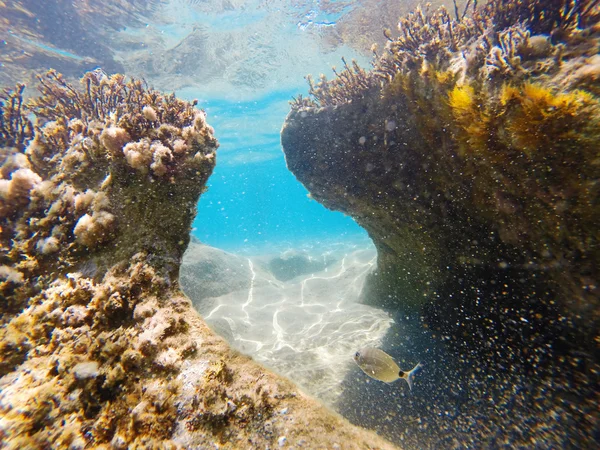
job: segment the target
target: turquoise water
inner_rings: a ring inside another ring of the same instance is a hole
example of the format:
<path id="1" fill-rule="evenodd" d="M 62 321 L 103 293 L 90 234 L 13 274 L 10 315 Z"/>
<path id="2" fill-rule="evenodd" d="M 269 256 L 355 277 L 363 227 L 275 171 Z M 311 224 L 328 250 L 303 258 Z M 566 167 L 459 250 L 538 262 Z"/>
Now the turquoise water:
<path id="1" fill-rule="evenodd" d="M 351 218 L 329 210 L 307 196 L 308 192 L 295 178 L 287 168 L 279 140 L 279 132 L 287 111 L 289 99 L 298 91 L 285 91 L 271 93 L 252 101 L 205 100 L 200 103 L 207 113 L 209 122 L 214 128 L 220 143 L 215 171 L 208 182 L 208 191 L 202 196 L 198 206 L 198 215 L 193 225 L 193 235 L 206 244 L 229 250 L 236 250 L 242 247 L 259 248 L 278 242 L 292 246 L 314 239 L 347 239 L 364 238 L 367 234 Z M 191 91 L 183 91 L 186 97 L 195 97 Z"/>
<path id="2" fill-rule="evenodd" d="M 228 250 L 255 249 L 280 243 L 291 246 L 316 239 L 334 240 L 347 239 L 362 241 L 368 235 L 351 219 L 338 212 L 331 211 L 307 197 L 308 192 L 287 169 L 280 143 L 280 129 L 289 110 L 289 101 L 298 94 L 307 95 L 308 85 L 304 78 L 307 74 L 333 76 L 331 66 L 341 66 L 341 57 L 356 58 L 366 66 L 370 59 L 343 45 L 337 44 L 337 48 L 324 51 L 319 41 L 323 29 L 335 26 L 340 17 L 350 12 L 357 5 L 350 3 L 322 7 L 320 2 L 280 3 L 245 2 L 243 6 L 231 9 L 210 4 L 194 3 L 193 7 L 181 1 L 170 1 L 161 12 L 161 16 L 141 30 L 129 28 L 125 33 L 136 36 L 154 32 L 161 40 L 176 45 L 194 29 L 201 29 L 207 38 L 206 45 L 210 52 L 221 53 L 219 36 L 240 40 L 226 51 L 238 52 L 240 59 L 229 66 L 224 73 L 203 83 L 200 74 L 175 93 L 182 98 L 199 100 L 199 106 L 207 112 L 207 119 L 220 143 L 215 171 L 208 182 L 208 190 L 201 198 L 192 234 L 206 244 Z"/>

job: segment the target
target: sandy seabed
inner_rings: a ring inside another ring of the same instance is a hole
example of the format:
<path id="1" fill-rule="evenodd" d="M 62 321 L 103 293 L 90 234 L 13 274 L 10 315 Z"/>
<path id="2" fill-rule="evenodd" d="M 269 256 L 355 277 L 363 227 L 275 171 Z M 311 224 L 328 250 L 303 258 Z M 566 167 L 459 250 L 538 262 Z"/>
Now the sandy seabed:
<path id="1" fill-rule="evenodd" d="M 389 314 L 382 310 L 358 303 L 365 278 L 376 264 L 376 252 L 370 241 L 330 242 L 323 245 L 272 248 L 257 256 L 228 253 L 194 242 L 189 245 L 181 270 L 182 287 L 209 326 L 228 340 L 231 346 L 277 372 L 292 379 L 308 393 L 332 406 L 342 393 L 342 383 L 349 372 L 358 369 L 353 363 L 352 356 L 356 350 L 365 346 L 378 346 L 393 322 Z"/>

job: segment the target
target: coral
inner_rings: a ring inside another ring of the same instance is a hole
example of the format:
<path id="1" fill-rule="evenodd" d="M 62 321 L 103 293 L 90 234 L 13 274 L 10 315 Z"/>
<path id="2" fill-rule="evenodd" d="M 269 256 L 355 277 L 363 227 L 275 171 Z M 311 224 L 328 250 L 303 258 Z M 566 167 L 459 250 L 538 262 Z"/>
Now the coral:
<path id="1" fill-rule="evenodd" d="M 2 147 L 0 233 L 0 439 L 3 448 L 188 448 L 273 446 L 284 433 L 292 446 L 303 441 L 331 447 L 338 441 L 349 443 L 349 448 L 392 448 L 387 442 L 338 418 L 313 400 L 303 397 L 293 385 L 233 351 L 204 324 L 178 286 L 179 268 L 200 194 L 215 164 L 216 140 L 203 112 L 172 95 L 165 96 L 137 81 L 95 72 L 86 74 L 77 88 L 53 70 L 40 78 L 40 96 L 24 106 L 24 114 L 36 116 L 35 134 L 19 144 Z M 272 411 L 292 407 L 297 413 L 278 417 Z"/>
<path id="2" fill-rule="evenodd" d="M 106 211 L 95 212 L 92 216 L 85 214 L 79 218 L 73 229 L 73 233 L 76 239 L 76 242 L 88 247 L 95 247 L 109 239 L 109 233 L 114 223 L 114 216 Z M 43 245 L 47 245 L 45 241 Z"/>
<path id="3" fill-rule="evenodd" d="M 455 76 L 458 72 L 468 72 L 469 76 L 483 83 L 491 75 L 514 80 L 516 75 L 524 77 L 533 72 L 547 72 L 556 69 L 563 43 L 588 39 L 590 33 L 596 32 L 594 26 L 600 18 L 600 11 L 596 0 L 556 0 L 549 3 L 541 0 L 514 0 L 509 2 L 492 0 L 479 7 L 475 1 L 470 15 L 466 13 L 472 2 L 467 2 L 464 13 L 453 19 L 444 6 L 431 12 L 428 7 L 423 11 L 419 6 L 415 11 L 400 19 L 398 23 L 399 36 L 395 39 L 389 30 L 384 30 L 387 41 L 385 52 L 379 55 L 373 47 L 374 58 L 372 71 L 365 71 L 355 66 L 349 69 L 344 60 L 345 70 L 330 82 L 323 77 L 316 86 L 308 76 L 311 99 L 299 97 L 291 103 L 293 108 L 316 106 L 332 106 L 350 102 L 354 99 L 362 97 L 369 88 L 390 83 L 398 73 L 408 73 L 432 70 L 442 72 L 450 70 Z M 523 59 L 534 59 L 538 68 L 523 67 Z M 592 44 L 588 51 L 596 52 Z M 461 73 L 461 80 L 467 74 Z"/>
<path id="4" fill-rule="evenodd" d="M 0 277 L 6 282 L 18 284 L 23 283 L 23 274 L 12 268 L 8 266 L 0 266 Z"/>
<path id="5" fill-rule="evenodd" d="M 140 396 L 141 388 L 134 380 L 149 363 L 127 350 L 135 335 L 142 333 L 128 316 L 146 292 L 161 293 L 177 275 L 177 264 L 184 247 L 180 242 L 189 231 L 191 216 L 189 204 L 197 198 L 214 164 L 211 160 L 194 158 L 195 153 L 213 153 L 217 145 L 211 131 L 194 127 L 196 114 L 194 107 L 171 96 L 164 97 L 134 81 L 126 82 L 121 75 L 104 79 L 88 73 L 82 80 L 83 89 L 75 88 L 53 71 L 40 78 L 41 96 L 25 106 L 22 101 L 14 101 L 3 109 L 3 117 L 10 117 L 13 104 L 20 104 L 22 114 L 34 114 L 39 120 L 33 140 L 6 137 L 3 151 L 6 155 L 2 169 L 2 253 L 3 269 L 2 291 L 9 302 L 2 305 L 4 327 L 1 336 L 3 352 L 2 374 L 11 377 L 30 366 L 35 377 L 3 390 L 1 403 L 5 418 L 0 433 L 10 449 L 26 436 L 30 446 L 100 442 L 111 439 L 119 412 L 128 410 L 124 403 L 120 410 L 115 404 L 115 396 L 128 382 Z M 123 149 L 130 140 L 148 137 L 164 148 L 185 131 L 190 143 L 177 157 L 163 162 L 161 175 L 170 174 L 164 182 L 154 180 L 155 172 L 135 178 L 135 172 L 129 169 Z M 156 225 L 151 217 L 162 214 L 162 195 L 172 204 L 183 205 L 184 216 L 166 211 L 175 222 L 170 225 L 162 220 L 167 229 L 178 230 L 171 240 L 160 238 L 143 224 Z M 80 410 L 86 413 L 63 431 L 43 435 L 43 428 L 61 417 L 72 417 Z M 159 123 L 149 124 L 142 111 L 148 100 L 161 114 Z M 150 233 L 160 252 L 152 252 L 145 240 Z M 159 125 L 171 125 L 171 135 L 157 135 Z M 98 283 L 93 283 L 85 274 L 90 263 Z M 95 430 L 85 438 L 82 431 L 83 423 Z M 124 208 L 132 200 L 145 203 L 140 207 Z M 121 247 L 122 253 L 116 257 L 109 256 L 113 247 Z M 154 196 L 142 195 L 149 186 L 155 186 Z M 145 260 L 154 260 L 160 276 L 153 269 Z M 157 427 L 164 433 L 157 442 L 168 437 L 168 429 Z M 52 392 L 52 398 L 39 397 L 39 392 Z M 157 420 L 156 411 L 151 407 L 151 420 Z M 29 402 L 28 412 L 17 405 Z M 51 374 L 55 381 L 46 380 L 43 373 Z M 35 347 L 35 355 L 22 352 Z M 11 98 L 21 98 L 21 88 Z M 120 262 L 123 268 L 111 269 Z M 79 273 L 74 265 L 83 267 Z"/>
<path id="6" fill-rule="evenodd" d="M 59 244 L 59 240 L 53 236 L 48 237 L 48 238 L 40 240 L 36 245 L 36 249 L 42 253 L 46 255 L 58 252 L 60 249 Z"/>
<path id="7" fill-rule="evenodd" d="M 103 130 L 100 136 L 100 141 L 103 146 L 112 154 L 116 156 L 119 155 L 123 148 L 131 139 L 126 130 L 119 127 L 111 126 Z"/>
<path id="8" fill-rule="evenodd" d="M 321 74 L 319 82 L 315 85 L 310 75 L 306 77 L 310 87 L 309 92 L 319 104 L 331 106 L 343 103 L 355 97 L 376 86 L 376 80 L 368 75 L 368 73 L 358 65 L 356 61 L 352 61 L 352 66 L 348 65 L 345 59 L 342 59 L 344 66 L 344 70 L 338 73 L 334 67 L 333 70 L 337 77 L 329 82 L 325 75 Z M 311 106 L 315 104 L 311 99 L 304 99 L 300 96 L 296 101 L 301 105 Z"/>
<path id="9" fill-rule="evenodd" d="M 59 244 L 65 231 L 51 235 L 54 224 L 49 217 L 62 216 L 61 229 L 74 233 L 76 243 L 89 248 L 95 248 L 118 235 L 120 230 L 137 237 L 140 243 L 152 240 L 130 224 L 132 219 L 124 215 L 123 205 L 115 204 L 114 194 L 124 195 L 126 203 L 137 209 L 139 216 L 144 218 L 146 205 L 136 200 L 156 176 L 170 180 L 162 187 L 161 195 L 181 195 L 187 198 L 190 185 L 206 178 L 210 174 L 203 168 L 212 166 L 210 158 L 215 145 L 211 130 L 206 124 L 203 113 L 171 96 L 163 97 L 156 92 L 145 88 L 142 82 L 135 80 L 128 82 L 120 75 L 110 77 L 98 72 L 87 73 L 81 80 L 82 89 L 78 89 L 66 82 L 60 74 L 51 71 L 39 77 L 41 97 L 33 100 L 30 107 L 43 122 L 34 139 L 25 147 L 32 168 L 45 175 L 44 189 L 39 191 L 50 206 L 47 218 L 34 218 L 40 250 L 51 236 L 54 249 Z M 122 180 L 129 167 L 138 171 L 139 182 L 123 185 Z M 125 253 L 134 254 L 129 245 L 122 245 L 128 238 L 116 239 L 115 245 Z M 189 174 L 185 182 L 175 184 L 170 181 L 177 175 L 176 169 Z M 48 163 L 52 148 L 62 148 L 65 152 L 63 159 L 54 158 Z M 174 218 L 166 207 L 159 226 L 167 226 L 166 217 Z M 144 110 L 151 107 L 157 117 L 150 121 L 145 116 Z M 180 253 L 181 247 L 179 240 L 168 244 L 176 246 L 170 252 L 175 255 Z M 91 182 L 96 183 L 92 188 L 80 189 L 79 186 Z M 181 229 L 178 221 L 173 226 Z"/>
<path id="10" fill-rule="evenodd" d="M 72 369 L 73 373 L 76 380 L 84 380 L 90 378 L 96 378 L 99 374 L 99 364 L 94 361 L 86 361 L 76 364 Z"/>
<path id="11" fill-rule="evenodd" d="M 145 106 L 143 107 L 142 112 L 147 121 L 153 122 L 157 121 L 158 117 L 156 112 L 153 107 L 149 106 Z"/>
<path id="12" fill-rule="evenodd" d="M 3 201 L 0 205 L 0 210 L 5 216 L 15 212 L 20 208 L 28 203 L 30 193 L 42 180 L 37 174 L 29 169 L 19 169 L 14 171 L 10 175 L 10 180 L 4 179 L 0 180 L 0 197 Z"/>

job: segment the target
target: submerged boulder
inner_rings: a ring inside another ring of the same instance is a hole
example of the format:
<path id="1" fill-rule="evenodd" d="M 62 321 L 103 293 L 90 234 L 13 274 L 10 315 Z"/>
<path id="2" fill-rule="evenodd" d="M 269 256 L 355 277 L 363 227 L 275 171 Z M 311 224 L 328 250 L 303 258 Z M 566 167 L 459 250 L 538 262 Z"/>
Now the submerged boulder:
<path id="1" fill-rule="evenodd" d="M 335 258 L 326 255 L 321 258 L 314 258 L 309 255 L 299 251 L 291 251 L 274 257 L 268 261 L 267 266 L 270 272 L 280 281 L 287 281 L 297 277 L 303 275 L 319 272 L 336 262 Z"/>
<path id="2" fill-rule="evenodd" d="M 7 95 L 0 112 L 0 439 L 3 448 L 210 448 L 273 447 L 283 439 L 286 443 L 352 448 L 392 448 L 386 441 L 367 431 L 353 426 L 297 390 L 295 386 L 234 351 L 208 328 L 179 288 L 179 270 L 198 200 L 213 169 L 217 142 L 203 112 L 192 104 L 147 88 L 142 82 L 97 71 L 84 75 L 81 86 L 73 86 L 52 70 L 40 78 L 40 97 L 24 105 L 21 88 Z"/>
<path id="3" fill-rule="evenodd" d="M 245 258 L 202 244 L 193 237 L 184 255 L 180 272 L 180 284 L 186 293 L 194 303 L 202 301 L 207 298 L 222 296 L 234 291 L 250 289 L 252 272 Z"/>

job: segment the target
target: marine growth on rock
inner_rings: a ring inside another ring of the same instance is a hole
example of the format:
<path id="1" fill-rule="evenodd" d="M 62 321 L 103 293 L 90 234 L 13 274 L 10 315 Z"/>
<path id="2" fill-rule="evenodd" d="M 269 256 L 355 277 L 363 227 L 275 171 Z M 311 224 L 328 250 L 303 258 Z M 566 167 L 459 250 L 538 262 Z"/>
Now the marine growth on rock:
<path id="1" fill-rule="evenodd" d="M 382 53 L 375 48 L 371 71 L 346 62 L 334 79 L 308 80 L 310 97 L 294 99 L 282 130 L 282 143 L 288 167 L 317 201 L 351 216 L 368 231 L 378 250 L 378 267 L 365 286 L 363 301 L 395 310 L 451 338 L 450 342 L 465 365 L 465 380 L 472 375 L 468 367 L 485 363 L 485 373 L 498 380 L 496 365 L 509 366 L 523 384 L 536 375 L 539 381 L 569 391 L 568 383 L 556 377 L 558 360 L 581 361 L 581 351 L 588 356 L 574 371 L 579 384 L 577 408 L 570 409 L 548 400 L 546 406 L 524 415 L 536 421 L 544 408 L 584 422 L 598 396 L 593 387 L 598 368 L 597 331 L 600 320 L 600 231 L 600 181 L 598 171 L 600 132 L 600 7 L 597 1 L 490 1 L 483 4 L 473 1 L 465 12 L 420 9 L 399 20 L 398 31 L 383 30 L 388 42 Z M 570 439 L 587 445 L 594 440 L 589 425 L 575 432 L 569 426 L 536 435 L 546 446 L 561 446 Z M 499 422 L 504 430 L 526 419 L 514 411 L 515 423 Z M 530 393 L 511 401 L 527 403 L 538 394 Z M 484 431 L 474 442 L 491 442 Z"/>
<path id="2" fill-rule="evenodd" d="M 179 287 L 179 266 L 187 245 L 198 200 L 215 165 L 218 143 L 203 111 L 190 102 L 159 93 L 137 80 L 97 71 L 87 73 L 76 86 L 54 70 L 39 77 L 39 96 L 24 103 L 22 85 L 3 95 L 0 110 L 0 443 L 5 449 L 54 448 L 253 448 L 275 446 L 283 435 L 290 446 L 302 442 L 334 447 L 339 442 L 349 442 L 349 448 L 393 448 L 386 441 L 345 421 L 299 391 L 292 384 L 236 352 L 206 326 Z"/>

